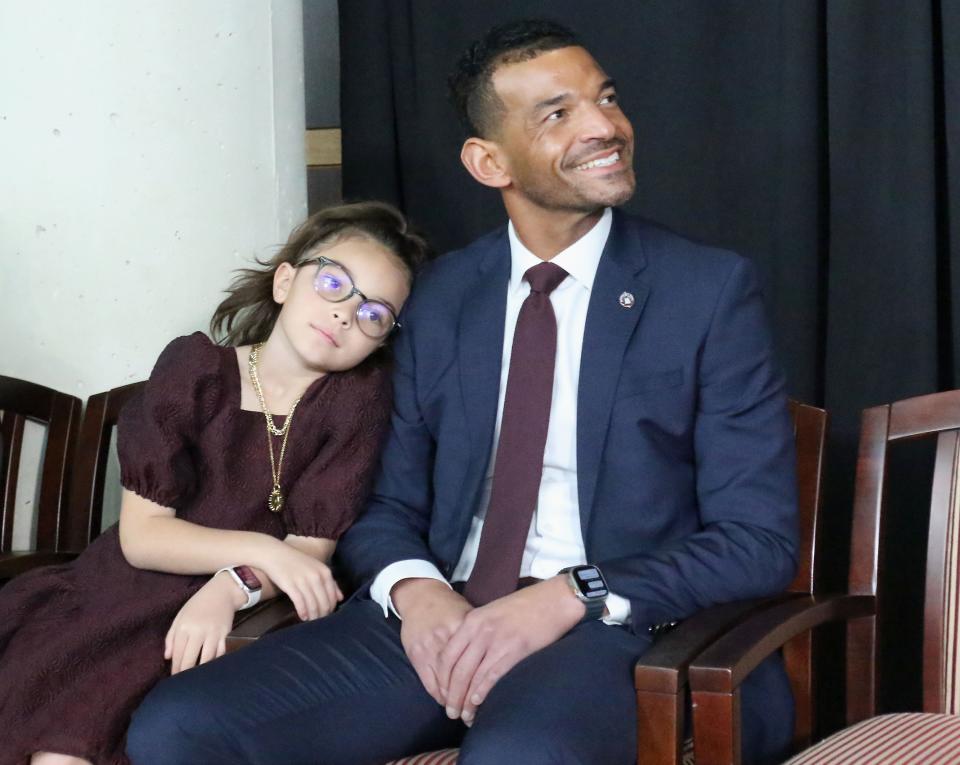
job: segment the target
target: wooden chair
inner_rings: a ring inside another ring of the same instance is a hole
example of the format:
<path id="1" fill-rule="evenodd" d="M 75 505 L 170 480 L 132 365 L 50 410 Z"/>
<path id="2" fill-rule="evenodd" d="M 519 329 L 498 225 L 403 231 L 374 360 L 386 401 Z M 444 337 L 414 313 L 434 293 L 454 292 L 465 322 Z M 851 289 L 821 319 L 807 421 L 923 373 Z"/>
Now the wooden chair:
<path id="1" fill-rule="evenodd" d="M 68 535 L 64 532 L 69 523 L 68 496 L 70 469 L 81 405 L 80 399 L 38 384 L 0 375 L 0 411 L 4 412 L 0 430 L 0 582 L 34 565 L 57 562 L 69 547 Z M 40 483 L 36 506 L 36 536 L 34 550 L 12 551 L 12 540 L 16 497 L 25 423 L 29 420 L 46 425 L 46 435 L 40 472 Z"/>
<path id="2" fill-rule="evenodd" d="M 24 554 L 16 553 L 8 559 L 0 558 L 0 579 L 5 579 L 39 566 L 66 562 L 73 559 L 100 533 L 106 472 L 112 431 L 123 405 L 144 383 L 138 382 L 93 395 L 89 398 L 71 450 L 68 501 L 60 514 L 57 533 L 60 546 L 53 552 Z"/>
<path id="3" fill-rule="evenodd" d="M 145 383 L 141 381 L 118 387 L 89 397 L 79 431 L 72 475 L 70 497 L 71 523 L 66 532 L 72 549 L 79 551 L 86 547 L 101 531 L 107 468 L 109 460 L 111 438 L 122 408 L 133 395 L 142 389 Z"/>
<path id="4" fill-rule="evenodd" d="M 684 737 L 688 689 L 688 668 L 693 659 L 747 615 L 792 598 L 814 594 L 816 585 L 816 538 L 821 500 L 828 416 L 827 411 L 791 400 L 790 405 L 795 437 L 800 525 L 800 551 L 797 574 L 785 594 L 768 598 L 723 604 L 701 611 L 658 640 L 637 663 L 634 675 L 637 703 L 638 765 L 671 765 L 694 762 L 693 741 Z M 815 713 L 812 641 L 804 634 L 785 647 L 784 655 L 797 709 L 795 739 L 809 745 Z"/>
<path id="5" fill-rule="evenodd" d="M 857 469 L 847 595 L 813 595 L 784 602 L 746 619 L 696 659 L 689 672 L 694 705 L 694 731 L 698 765 L 739 762 L 739 686 L 744 676 L 769 654 L 796 637 L 830 621 L 847 623 L 847 723 L 851 726 L 790 760 L 795 765 L 855 763 L 960 763 L 960 728 L 957 655 L 960 643 L 958 594 L 960 579 L 960 390 L 909 399 L 864 410 Z M 881 544 L 885 522 L 889 448 L 892 443 L 923 437 L 936 438 L 936 455 L 932 479 L 923 627 L 923 712 L 876 716 L 880 676 L 877 613 L 887 606 L 880 586 Z"/>

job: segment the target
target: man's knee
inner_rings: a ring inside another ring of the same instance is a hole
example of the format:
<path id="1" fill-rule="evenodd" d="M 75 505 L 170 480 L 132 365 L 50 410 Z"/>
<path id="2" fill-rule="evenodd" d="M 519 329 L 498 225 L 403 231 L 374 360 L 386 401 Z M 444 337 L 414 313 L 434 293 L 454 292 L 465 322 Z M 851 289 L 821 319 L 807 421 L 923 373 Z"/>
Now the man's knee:
<path id="1" fill-rule="evenodd" d="M 175 678 L 161 683 L 147 696 L 132 717 L 126 744 L 127 753 L 134 765 L 212 765 L 236 761 L 230 752 L 220 748 L 216 735 L 219 727 L 210 725 L 213 710 L 205 694 L 196 693 Z"/>

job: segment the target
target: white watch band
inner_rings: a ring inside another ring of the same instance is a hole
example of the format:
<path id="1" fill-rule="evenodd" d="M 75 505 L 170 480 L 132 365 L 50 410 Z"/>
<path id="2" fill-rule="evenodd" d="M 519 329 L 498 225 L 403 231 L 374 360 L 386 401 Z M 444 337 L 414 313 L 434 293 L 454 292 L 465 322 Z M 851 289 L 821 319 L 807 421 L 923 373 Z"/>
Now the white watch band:
<path id="1" fill-rule="evenodd" d="M 252 590 L 247 586 L 236 572 L 233 567 L 224 567 L 216 572 L 214 576 L 224 572 L 228 573 L 238 586 L 245 594 L 247 598 L 247 602 L 238 609 L 243 610 L 253 607 L 261 600 L 261 589 Z"/>

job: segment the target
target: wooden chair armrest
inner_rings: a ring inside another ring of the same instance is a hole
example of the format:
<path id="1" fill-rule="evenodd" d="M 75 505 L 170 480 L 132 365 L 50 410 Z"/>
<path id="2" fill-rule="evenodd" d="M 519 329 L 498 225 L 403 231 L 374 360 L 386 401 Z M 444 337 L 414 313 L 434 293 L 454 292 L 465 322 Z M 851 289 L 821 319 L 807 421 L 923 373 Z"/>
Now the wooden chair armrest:
<path id="1" fill-rule="evenodd" d="M 41 566 L 61 564 L 69 562 L 76 558 L 79 552 L 30 551 L 0 553 L 0 580 L 10 579 L 17 575 Z"/>
<path id="2" fill-rule="evenodd" d="M 687 668 L 695 658 L 730 629 L 752 614 L 759 610 L 799 596 L 795 594 L 785 593 L 776 596 L 731 602 L 701 610 L 661 637 L 644 653 L 635 666 L 635 690 L 659 693 L 678 693 L 684 689 L 687 683 Z"/>
<path id="3" fill-rule="evenodd" d="M 235 619 L 233 628 L 226 640 L 226 649 L 228 653 L 248 645 L 265 634 L 301 622 L 291 601 L 286 596 L 282 595 L 276 598 L 263 602 L 252 608 L 238 613 Z"/>
<path id="4" fill-rule="evenodd" d="M 659 637 L 637 662 L 634 673 L 637 705 L 637 721 L 638 765 L 677 765 L 683 761 L 683 741 L 686 711 L 686 689 L 688 682 L 688 666 L 700 653 L 728 630 L 757 611 L 798 595 L 785 593 L 777 596 L 728 603 L 701 610 L 669 632 Z"/>
<path id="5" fill-rule="evenodd" d="M 871 596 L 833 595 L 829 596 L 804 596 L 790 599 L 764 610 L 759 611 L 728 632 L 693 661 L 689 669 L 689 683 L 692 690 L 713 693 L 731 693 L 741 684 L 742 680 L 768 656 L 794 637 L 823 624 L 869 616 L 875 612 L 875 598 Z"/>

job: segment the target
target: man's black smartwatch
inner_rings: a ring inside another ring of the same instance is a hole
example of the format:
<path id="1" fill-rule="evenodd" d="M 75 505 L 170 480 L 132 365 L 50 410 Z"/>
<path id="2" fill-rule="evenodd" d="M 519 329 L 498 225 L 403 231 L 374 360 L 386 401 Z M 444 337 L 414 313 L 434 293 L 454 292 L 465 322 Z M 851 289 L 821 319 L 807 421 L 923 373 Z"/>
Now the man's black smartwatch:
<path id="1" fill-rule="evenodd" d="M 586 607 L 586 613 L 581 621 L 592 621 L 601 618 L 603 614 L 607 597 L 609 593 L 607 585 L 599 568 L 593 565 L 585 564 L 565 568 L 557 573 L 566 574 L 569 583 L 574 594 Z"/>

